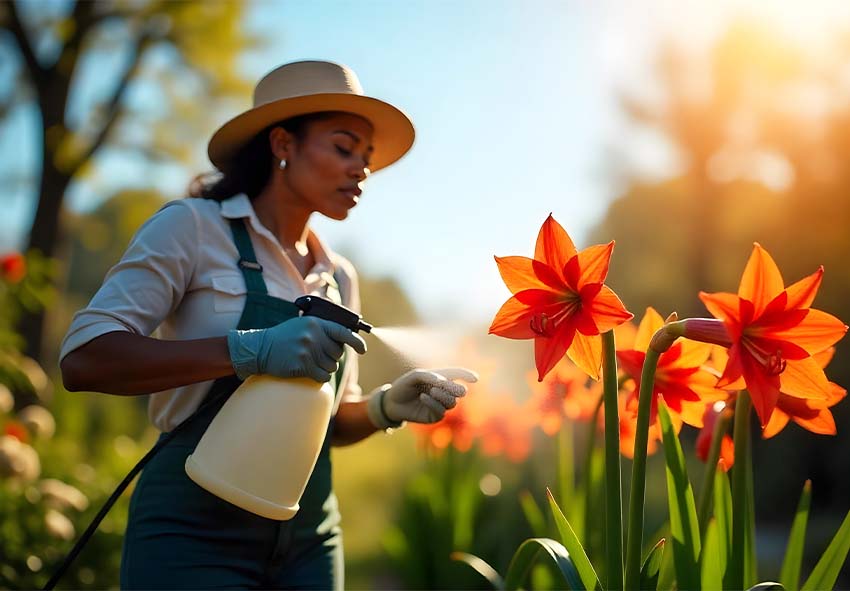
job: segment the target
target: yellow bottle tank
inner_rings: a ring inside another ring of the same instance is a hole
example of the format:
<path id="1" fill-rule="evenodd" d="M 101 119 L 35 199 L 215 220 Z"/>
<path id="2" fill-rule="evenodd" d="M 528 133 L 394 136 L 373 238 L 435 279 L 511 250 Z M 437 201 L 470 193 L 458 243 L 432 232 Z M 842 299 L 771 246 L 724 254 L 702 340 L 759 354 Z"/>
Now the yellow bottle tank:
<path id="1" fill-rule="evenodd" d="M 264 517 L 277 520 L 290 520 L 299 509 L 299 502 L 319 455 L 326 433 L 334 402 L 334 391 L 329 383 L 320 383 L 308 378 L 283 379 L 269 376 L 251 376 L 232 394 L 213 420 L 185 464 L 186 473 L 194 482 L 215 495 L 243 509 Z"/>

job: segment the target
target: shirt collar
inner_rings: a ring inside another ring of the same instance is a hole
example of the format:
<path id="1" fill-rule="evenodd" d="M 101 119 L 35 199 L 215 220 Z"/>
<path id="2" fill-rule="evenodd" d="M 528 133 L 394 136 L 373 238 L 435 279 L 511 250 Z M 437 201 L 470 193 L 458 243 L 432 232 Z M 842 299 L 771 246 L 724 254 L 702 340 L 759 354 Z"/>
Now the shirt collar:
<path id="1" fill-rule="evenodd" d="M 257 217 L 250 200 L 246 194 L 241 193 L 222 201 L 220 211 L 223 218 L 230 219 L 248 218 L 250 224 L 256 233 L 271 240 L 279 247 L 279 243 L 265 226 L 264 227 Z M 335 266 L 330 255 L 330 251 L 314 232 L 310 228 L 306 241 L 308 247 L 313 254 L 315 263 L 308 276 L 314 273 L 321 276 L 327 272 L 328 282 L 332 283 Z"/>

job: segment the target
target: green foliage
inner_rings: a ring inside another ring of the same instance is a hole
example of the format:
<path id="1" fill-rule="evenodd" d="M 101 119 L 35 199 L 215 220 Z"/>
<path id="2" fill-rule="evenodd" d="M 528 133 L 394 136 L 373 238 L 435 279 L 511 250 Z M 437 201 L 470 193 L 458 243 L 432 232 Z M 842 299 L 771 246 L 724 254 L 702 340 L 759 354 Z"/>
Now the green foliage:
<path id="1" fill-rule="evenodd" d="M 850 551 L 850 513 L 849 511 L 842 524 L 801 589 L 805 591 L 815 591 L 821 589 L 831 589 L 834 585 Z"/>
<path id="2" fill-rule="evenodd" d="M 517 550 L 509 566 L 505 579 L 505 589 L 510 590 L 518 589 L 526 578 L 532 566 L 541 553 L 547 555 L 556 565 L 563 579 L 565 586 L 559 585 L 561 588 L 574 590 L 585 589 L 580 576 L 567 550 L 559 543 L 547 538 L 532 538 L 523 542 Z"/>
<path id="3" fill-rule="evenodd" d="M 657 589 L 663 562 L 664 549 L 666 540 L 663 538 L 650 550 L 641 567 L 639 588 L 643 590 L 650 590 Z"/>
<path id="4" fill-rule="evenodd" d="M 780 580 L 784 588 L 788 591 L 797 591 L 799 588 L 800 574 L 805 542 L 806 528 L 811 500 L 811 481 L 807 480 L 804 485 L 789 536 L 780 576 Z"/>
<path id="5" fill-rule="evenodd" d="M 699 558 L 701 547 L 696 510 L 692 487 L 688 478 L 682 449 L 663 401 L 658 402 L 658 415 L 661 422 L 665 455 L 668 493 L 668 504 L 670 517 L 672 548 L 676 570 L 677 586 L 681 589 L 698 589 L 700 584 Z"/>
<path id="6" fill-rule="evenodd" d="M 585 551 L 576 535 L 563 513 L 560 509 L 551 493 L 547 490 L 547 494 L 551 510 L 555 520 L 562 542 L 569 554 L 575 567 L 579 574 L 584 588 L 592 590 L 601 587 L 596 573 Z"/>

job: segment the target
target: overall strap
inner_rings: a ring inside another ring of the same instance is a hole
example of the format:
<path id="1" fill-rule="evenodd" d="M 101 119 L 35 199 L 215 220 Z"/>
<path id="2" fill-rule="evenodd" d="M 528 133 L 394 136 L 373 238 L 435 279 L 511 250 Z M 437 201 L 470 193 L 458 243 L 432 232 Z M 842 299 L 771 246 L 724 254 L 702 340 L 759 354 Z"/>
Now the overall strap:
<path id="1" fill-rule="evenodd" d="M 230 220 L 231 229 L 240 258 L 237 262 L 245 280 L 246 287 L 249 293 L 268 294 L 267 288 L 262 276 L 262 266 L 257 262 L 256 257 L 246 225 L 243 218 L 235 218 Z"/>

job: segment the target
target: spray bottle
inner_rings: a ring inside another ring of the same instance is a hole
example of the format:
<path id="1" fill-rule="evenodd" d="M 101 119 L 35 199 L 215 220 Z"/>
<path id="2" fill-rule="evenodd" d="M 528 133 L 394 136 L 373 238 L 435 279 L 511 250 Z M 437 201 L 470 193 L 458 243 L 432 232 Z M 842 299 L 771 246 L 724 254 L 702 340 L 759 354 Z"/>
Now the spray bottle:
<path id="1" fill-rule="evenodd" d="M 290 520 L 299 509 L 299 502 L 320 453 L 334 405 L 334 392 L 330 383 L 319 383 L 309 378 L 280 378 L 264 375 L 256 375 L 248 378 L 228 399 L 206 430 L 193 453 L 186 460 L 185 469 L 188 476 L 199 485 L 219 497 L 250 512 L 275 520 Z M 315 296 L 302 296 L 294 302 L 304 315 L 314 316 L 339 323 L 353 331 L 371 332 L 372 326 L 362 320 L 360 315 L 342 306 Z"/>

